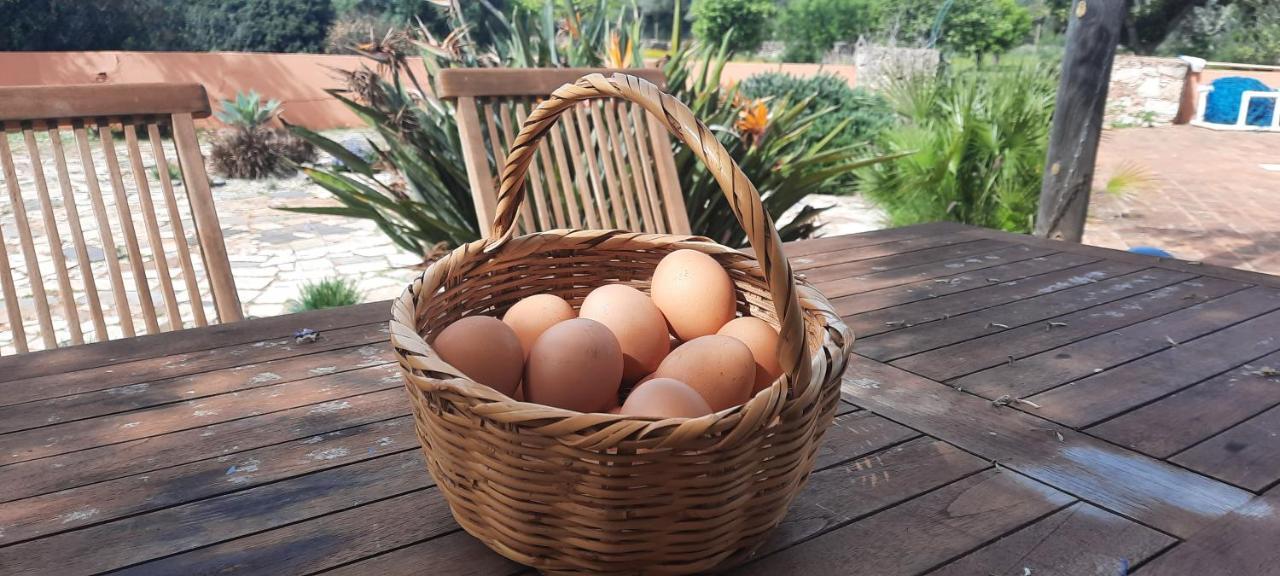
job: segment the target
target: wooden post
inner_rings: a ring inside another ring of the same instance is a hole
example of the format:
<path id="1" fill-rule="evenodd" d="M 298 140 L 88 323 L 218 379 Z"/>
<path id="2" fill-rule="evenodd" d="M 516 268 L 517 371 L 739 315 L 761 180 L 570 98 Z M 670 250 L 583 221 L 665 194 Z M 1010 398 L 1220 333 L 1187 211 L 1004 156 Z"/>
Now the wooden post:
<path id="1" fill-rule="evenodd" d="M 1076 0 L 1071 10 L 1055 112 L 1046 161 L 1035 231 L 1037 236 L 1077 242 L 1082 240 L 1113 60 L 1126 13 L 1126 0 Z"/>

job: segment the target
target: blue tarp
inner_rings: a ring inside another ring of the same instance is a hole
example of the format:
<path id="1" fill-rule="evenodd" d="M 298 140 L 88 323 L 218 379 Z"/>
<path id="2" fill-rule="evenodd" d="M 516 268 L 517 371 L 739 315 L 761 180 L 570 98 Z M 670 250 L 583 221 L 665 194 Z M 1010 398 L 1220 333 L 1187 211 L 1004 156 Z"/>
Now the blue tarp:
<path id="1" fill-rule="evenodd" d="M 1213 90 L 1208 95 L 1204 117 L 1205 121 L 1222 124 L 1235 124 L 1238 119 L 1242 93 L 1246 91 L 1271 91 L 1269 87 L 1260 81 L 1247 77 L 1226 77 L 1215 80 L 1212 84 Z M 1247 117 L 1247 124 L 1255 126 L 1270 126 L 1275 109 L 1275 100 L 1254 98 L 1250 102 Z"/>

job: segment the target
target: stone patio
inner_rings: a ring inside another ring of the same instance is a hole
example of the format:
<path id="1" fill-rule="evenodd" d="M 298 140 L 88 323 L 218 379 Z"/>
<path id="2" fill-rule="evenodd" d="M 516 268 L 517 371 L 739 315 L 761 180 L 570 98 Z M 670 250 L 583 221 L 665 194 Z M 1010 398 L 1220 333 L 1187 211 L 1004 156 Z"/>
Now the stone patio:
<path id="1" fill-rule="evenodd" d="M 1168 251 L 1177 257 L 1272 274 L 1280 274 L 1280 134 L 1217 131 L 1187 126 L 1154 127 L 1104 131 L 1094 189 L 1101 188 L 1113 172 L 1128 164 L 1149 171 L 1156 179 L 1147 189 L 1137 191 L 1122 199 L 1094 192 L 1084 240 L 1088 244 L 1121 249 L 1150 245 Z"/>

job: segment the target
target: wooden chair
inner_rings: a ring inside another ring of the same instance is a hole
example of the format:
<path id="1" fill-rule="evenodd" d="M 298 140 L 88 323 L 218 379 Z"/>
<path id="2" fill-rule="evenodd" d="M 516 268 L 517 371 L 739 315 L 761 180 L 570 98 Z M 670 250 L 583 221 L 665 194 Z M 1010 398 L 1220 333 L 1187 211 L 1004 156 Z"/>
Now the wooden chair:
<path id="1" fill-rule="evenodd" d="M 36 335 L 44 349 L 181 328 L 241 320 L 242 315 L 193 122 L 211 113 L 204 87 L 197 84 L 116 84 L 102 85 L 0 87 L 0 122 L 4 123 L 5 138 L 0 138 L 0 162 L 8 201 L 0 201 L 0 280 L 7 322 L 0 330 L 12 332 L 12 348 L 27 353 Z M 171 154 L 176 155 L 182 186 L 175 186 L 170 178 Z M 188 231 L 194 231 L 200 250 L 192 251 Z M 53 177 L 55 171 L 60 198 L 50 195 Z M 109 286 L 99 286 L 95 273 L 108 275 Z M 171 131 L 172 143 L 165 143 L 161 131 Z M 151 154 L 144 159 L 143 138 Z M 145 241 L 140 241 L 138 228 L 145 229 Z M 20 181 L 17 168 L 26 168 Z M 110 292 L 110 302 L 100 293 Z"/>
<path id="2" fill-rule="evenodd" d="M 617 228 L 656 233 L 689 234 L 690 228 L 677 176 L 668 133 L 657 120 L 632 103 L 613 99 L 584 102 L 551 127 L 552 132 L 530 166 L 527 194 L 517 226 L 518 233 L 559 228 Z M 456 102 L 464 158 L 482 234 L 489 235 L 496 203 L 496 187 L 509 144 L 534 104 L 557 88 L 592 72 L 613 73 L 603 69 L 447 69 L 438 76 L 439 97 Z M 665 89 L 665 77 L 656 69 L 627 69 L 626 73 L 640 76 Z"/>

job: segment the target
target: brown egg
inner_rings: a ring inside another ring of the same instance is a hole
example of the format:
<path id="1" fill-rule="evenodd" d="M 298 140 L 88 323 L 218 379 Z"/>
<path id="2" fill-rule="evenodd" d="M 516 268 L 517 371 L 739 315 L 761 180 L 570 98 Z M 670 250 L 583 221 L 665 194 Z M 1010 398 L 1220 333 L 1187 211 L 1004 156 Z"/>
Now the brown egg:
<path id="1" fill-rule="evenodd" d="M 524 360 L 524 355 L 518 338 L 511 328 L 496 318 L 485 316 L 470 316 L 456 321 L 445 328 L 437 335 L 432 345 L 443 360 L 456 368 L 469 378 L 509 396 L 513 394 L 520 381 Z"/>
<path id="2" fill-rule="evenodd" d="M 653 374 L 654 378 L 671 378 L 685 383 L 701 394 L 713 411 L 718 411 L 741 404 L 748 399 L 755 380 L 755 364 L 750 349 L 737 339 L 727 336 L 711 335 L 697 338 L 683 344 L 672 351 Z"/>
<path id="3" fill-rule="evenodd" d="M 609 328 L 620 344 L 624 360 L 623 384 L 629 384 L 654 371 L 670 350 L 670 343 L 666 320 L 661 312 L 645 294 L 628 286 L 617 284 L 598 287 L 583 300 L 578 317 L 595 320 Z"/>
<path id="4" fill-rule="evenodd" d="M 525 367 L 524 391 L 527 401 L 582 412 L 602 412 L 615 405 L 623 370 L 622 352 L 617 340 L 609 329 L 599 322 L 584 318 L 576 318 L 561 322 L 547 329 L 534 343 Z"/>
<path id="5" fill-rule="evenodd" d="M 779 335 L 777 330 L 766 322 L 754 317 L 739 317 L 724 325 L 716 334 L 734 337 L 748 346 L 755 361 L 755 381 L 751 394 L 753 395 L 766 388 L 779 378 L 782 372 L 778 358 Z"/>
<path id="6" fill-rule="evenodd" d="M 568 302 L 558 296 L 550 294 L 538 294 L 521 299 L 504 313 L 502 321 L 513 329 L 520 341 L 526 359 L 534 342 L 544 331 L 555 324 L 575 317 L 574 311 Z"/>
<path id="7" fill-rule="evenodd" d="M 735 316 L 735 295 L 733 285 L 727 272 L 711 257 L 701 252 L 683 248 L 667 255 L 658 263 L 652 278 L 651 294 L 653 301 L 665 316 L 672 330 L 677 337 L 686 342 L 698 337 L 714 334 Z"/>
<path id="8" fill-rule="evenodd" d="M 713 413 L 710 406 L 698 392 L 683 382 L 669 378 L 656 378 L 636 387 L 627 398 L 620 410 L 619 414 L 663 418 L 693 418 Z"/>
<path id="9" fill-rule="evenodd" d="M 622 413 L 621 412 L 622 407 L 620 406 L 616 406 L 606 411 L 606 413 L 617 415 Z"/>

